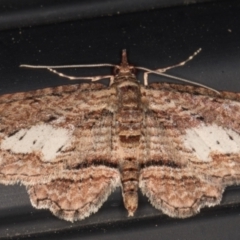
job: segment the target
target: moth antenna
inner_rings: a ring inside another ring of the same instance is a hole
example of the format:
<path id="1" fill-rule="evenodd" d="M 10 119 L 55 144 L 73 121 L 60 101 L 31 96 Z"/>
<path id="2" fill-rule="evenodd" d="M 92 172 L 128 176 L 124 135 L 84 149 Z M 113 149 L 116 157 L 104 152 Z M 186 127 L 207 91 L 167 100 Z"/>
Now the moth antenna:
<path id="1" fill-rule="evenodd" d="M 114 76 L 112 75 L 106 75 L 94 76 L 82 77 L 78 77 L 64 74 L 64 73 L 59 72 L 56 70 L 49 68 L 46 69 L 55 74 L 56 74 L 61 77 L 68 78 L 70 80 L 90 80 L 92 82 L 98 81 L 104 79 L 108 79 L 110 80 L 110 84 L 108 85 L 111 85 L 114 81 Z"/>
<path id="2" fill-rule="evenodd" d="M 143 67 L 134 67 L 137 69 L 145 71 L 147 73 L 144 73 L 144 84 L 145 86 L 148 85 L 148 80 L 147 78 L 148 74 L 152 73 L 155 74 L 170 78 L 183 82 L 189 83 L 191 84 L 205 88 L 217 93 L 218 94 L 220 94 L 220 92 L 206 85 L 202 84 L 189 80 L 171 75 L 163 73 L 170 69 L 178 67 L 185 65 L 188 61 L 191 61 L 194 57 L 200 53 L 202 49 L 200 48 L 196 51 L 184 61 L 181 62 L 172 66 L 160 69 L 153 70 Z"/>
<path id="3" fill-rule="evenodd" d="M 206 85 L 202 84 L 189 80 L 182 78 L 167 74 L 158 72 L 158 71 L 153 70 L 143 67 L 134 67 L 137 69 L 145 71 L 151 73 L 159 75 L 170 78 L 183 82 L 189 83 L 191 84 L 205 88 L 217 93 L 218 94 L 220 94 L 220 92 L 215 89 L 212 88 Z M 147 85 L 146 82 L 145 85 Z"/>
<path id="4" fill-rule="evenodd" d="M 179 63 L 165 68 L 157 69 L 156 70 L 156 71 L 161 72 L 166 72 L 166 71 L 171 69 L 174 68 L 184 66 L 187 62 L 191 61 L 194 57 L 200 53 L 202 49 L 200 48 L 196 51 L 190 56 L 185 60 Z"/>
<path id="5" fill-rule="evenodd" d="M 23 64 L 19 66 L 22 67 L 38 69 L 46 69 L 55 74 L 56 74 L 61 77 L 67 78 L 70 80 L 89 80 L 92 82 L 98 81 L 102 79 L 109 78 L 110 80 L 110 81 L 109 85 L 113 84 L 114 80 L 112 79 L 114 79 L 113 75 L 96 76 L 84 77 L 79 77 L 67 75 L 63 73 L 59 72 L 53 69 L 68 68 L 74 68 L 97 67 L 114 67 L 117 65 L 106 63 L 102 63 L 104 64 L 88 64 L 68 65 L 54 66 L 36 65 L 31 65 Z"/>
<path id="6" fill-rule="evenodd" d="M 18 67 L 32 68 L 39 69 L 47 69 L 51 68 L 51 69 L 68 68 L 84 68 L 91 67 L 89 68 L 94 67 L 92 68 L 97 67 L 115 67 L 116 65 L 108 63 L 104 63 L 100 64 L 85 64 L 69 65 L 62 65 L 54 66 L 38 65 L 34 65 L 22 64 Z"/>
<path id="7" fill-rule="evenodd" d="M 102 67 L 112 67 L 119 68 L 119 66 L 117 65 L 112 64 L 108 63 L 103 63 L 101 64 L 87 64 L 67 65 L 53 66 L 39 65 L 35 65 L 21 64 L 20 67 L 30 68 L 39 69 L 47 69 L 52 72 L 59 75 L 59 76 L 69 78 L 70 80 L 79 79 L 88 79 L 92 81 L 98 81 L 95 79 L 99 79 L 99 77 L 85 77 L 87 78 L 81 77 L 68 76 L 66 75 L 53 70 L 55 69 L 64 68 L 73 68 Z M 153 70 L 143 67 L 134 67 L 136 69 L 142 70 L 148 72 L 146 73 L 151 73 L 155 74 L 174 79 L 180 81 L 188 83 L 208 89 L 217 93 L 218 94 L 220 94 L 220 92 L 214 89 L 203 84 L 197 83 L 193 81 L 178 77 L 160 72 L 157 70 Z M 165 69 L 162 71 L 165 71 L 171 68 L 184 65 L 187 61 L 189 61 L 201 51 L 201 47 L 191 56 L 185 61 L 171 67 Z M 121 67 L 126 67 L 130 65 L 128 65 L 126 49 L 122 49 L 122 58 Z M 144 77 L 144 85 L 147 85 L 147 81 Z"/>

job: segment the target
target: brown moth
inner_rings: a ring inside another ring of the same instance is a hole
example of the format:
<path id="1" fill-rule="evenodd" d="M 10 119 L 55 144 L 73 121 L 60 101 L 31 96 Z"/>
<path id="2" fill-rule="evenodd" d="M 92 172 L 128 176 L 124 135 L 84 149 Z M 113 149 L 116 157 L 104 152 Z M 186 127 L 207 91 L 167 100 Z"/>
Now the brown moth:
<path id="1" fill-rule="evenodd" d="M 213 206 L 220 203 L 223 192 L 226 186 L 240 183 L 240 94 L 227 92 L 217 93 L 208 88 L 166 83 L 156 83 L 146 86 L 140 84 L 135 75 L 135 68 L 127 63 L 126 51 L 123 52 L 121 65 L 115 66 L 115 75 L 81 78 L 95 81 L 107 77 L 111 79 L 109 87 L 96 83 L 61 86 L 22 93 L 1 95 L 0 100 L 0 183 L 8 185 L 19 183 L 26 185 L 32 205 L 37 208 L 46 208 L 60 218 L 70 221 L 84 219 L 99 209 L 116 187 L 121 187 L 124 205 L 132 217 L 138 206 L 138 188 L 149 198 L 152 205 L 172 217 L 184 218 L 194 215 L 204 206 Z M 77 79 L 58 72 L 51 67 L 47 67 L 50 71 L 73 79 Z M 138 67 L 138 69 L 147 70 L 144 83 L 147 85 L 147 75 L 154 71 Z M 156 71 L 162 73 L 170 68 Z M 110 64 L 103 64 L 100 66 L 113 66 Z"/>

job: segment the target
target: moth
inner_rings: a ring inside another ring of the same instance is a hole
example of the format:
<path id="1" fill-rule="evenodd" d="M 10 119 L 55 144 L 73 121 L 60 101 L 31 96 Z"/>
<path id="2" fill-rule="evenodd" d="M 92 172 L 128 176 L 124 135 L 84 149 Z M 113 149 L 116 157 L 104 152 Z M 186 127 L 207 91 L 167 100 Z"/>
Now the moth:
<path id="1" fill-rule="evenodd" d="M 163 75 L 168 68 L 155 71 L 139 67 L 140 70 L 146 70 L 144 78 L 145 85 L 140 84 L 135 75 L 135 67 L 128 64 L 125 49 L 122 55 L 121 65 L 101 64 L 101 66 L 114 66 L 114 75 L 81 78 L 96 81 L 102 78 L 110 77 L 110 87 L 97 83 L 87 83 L 55 87 L 22 93 L 8 94 L 0 96 L 0 183 L 5 185 L 19 183 L 26 186 L 32 205 L 39 209 L 48 209 L 59 218 L 69 221 L 81 220 L 96 212 L 117 187 L 121 187 L 124 205 L 129 216 L 133 216 L 138 206 L 138 190 L 140 189 L 154 207 L 171 217 L 184 218 L 198 213 L 202 207 L 215 205 L 220 203 L 224 189 L 228 186 L 240 183 L 240 93 L 224 92 L 219 93 L 206 87 L 164 83 L 147 84 L 147 76 L 151 73 L 159 73 Z M 57 71 L 55 67 L 47 67 L 47 69 L 61 76 L 73 79 L 78 78 L 65 75 Z"/>

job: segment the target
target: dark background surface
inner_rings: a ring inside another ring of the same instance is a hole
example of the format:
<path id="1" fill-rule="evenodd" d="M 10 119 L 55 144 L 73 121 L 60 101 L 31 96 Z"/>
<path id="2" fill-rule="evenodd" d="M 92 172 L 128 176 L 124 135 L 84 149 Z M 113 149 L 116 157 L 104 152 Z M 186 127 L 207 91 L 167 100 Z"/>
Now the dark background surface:
<path id="1" fill-rule="evenodd" d="M 160 8 L 191 4 L 199 2 L 208 2 L 214 0 L 141 0 L 67 0 L 69 1 L 63 0 L 33 0 L 35 1 L 23 0 L 18 1 L 12 0 L 1 0 L 0 13 L 0 29 L 4 29 L 17 28 L 25 26 L 30 26 L 46 24 L 55 23 L 73 20 L 103 16 L 111 16 L 119 14 L 141 11 Z"/>
<path id="2" fill-rule="evenodd" d="M 201 83 L 206 84 L 218 90 L 240 91 L 240 1 L 234 0 L 208 2 L 200 1 L 196 4 L 182 5 L 183 1 L 169 1 L 171 6 L 167 7 L 166 1 L 147 1 L 122 1 L 126 4 L 114 5 L 112 1 L 102 1 L 103 5 L 95 6 L 96 1 L 78 1 L 71 1 L 72 17 L 65 5 L 67 17 L 63 18 L 61 0 L 54 9 L 54 3 L 47 5 L 41 1 L 36 1 L 34 6 L 23 1 L 17 5 L 11 4 L 12 1 L 1 1 L 0 12 L 0 59 L 0 94 L 37 89 L 72 83 L 44 70 L 23 69 L 19 68 L 19 64 L 57 65 L 70 64 L 110 63 L 119 64 L 121 51 L 125 47 L 128 51 L 129 62 L 134 65 L 146 67 L 153 69 L 172 65 L 184 60 L 199 48 L 203 51 L 185 66 L 168 71 L 173 75 L 186 78 Z M 120 190 L 114 192 L 98 213 L 91 216 L 83 221 L 79 221 L 73 224 L 56 218 L 48 210 L 37 210 L 31 207 L 25 188 L 21 186 L 6 186 L 0 185 L 0 239 L 7 237 L 14 239 L 28 238 L 47 239 L 184 239 L 240 239 L 240 187 L 230 187 L 224 195 L 222 204 L 218 207 L 203 209 L 199 215 L 188 219 L 172 219 L 151 207 L 146 198 L 141 196 L 138 210 L 134 218 L 128 218 L 127 213 L 123 206 Z M 75 69 L 64 72 L 74 75 L 99 75 L 105 73 L 110 73 L 113 69 L 95 69 Z M 170 80 L 157 76 L 151 76 L 149 81 L 168 81 Z M 89 6 L 89 13 L 85 9 L 85 14 L 81 15 L 84 6 Z M 50 9 L 55 10 L 53 15 L 45 13 Z M 37 14 L 41 12 L 45 20 L 41 20 Z M 28 19 L 24 23 L 20 19 Z M 91 11 L 93 5 L 95 13 Z M 78 8 L 80 13 L 76 15 Z M 120 9 L 118 15 L 116 9 Z M 79 2 L 83 4 L 80 8 Z"/>

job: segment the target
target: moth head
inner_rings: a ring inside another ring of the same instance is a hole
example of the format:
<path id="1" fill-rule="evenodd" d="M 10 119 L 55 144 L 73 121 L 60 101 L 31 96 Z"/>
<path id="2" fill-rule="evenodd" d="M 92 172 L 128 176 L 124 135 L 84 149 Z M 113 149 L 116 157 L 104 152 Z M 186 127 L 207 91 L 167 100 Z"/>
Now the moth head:
<path id="1" fill-rule="evenodd" d="M 134 67 L 128 64 L 127 57 L 126 49 L 125 49 L 123 50 L 122 51 L 122 60 L 120 65 L 116 65 L 114 69 L 114 74 L 117 75 L 130 75 L 135 74 L 136 70 Z"/>

